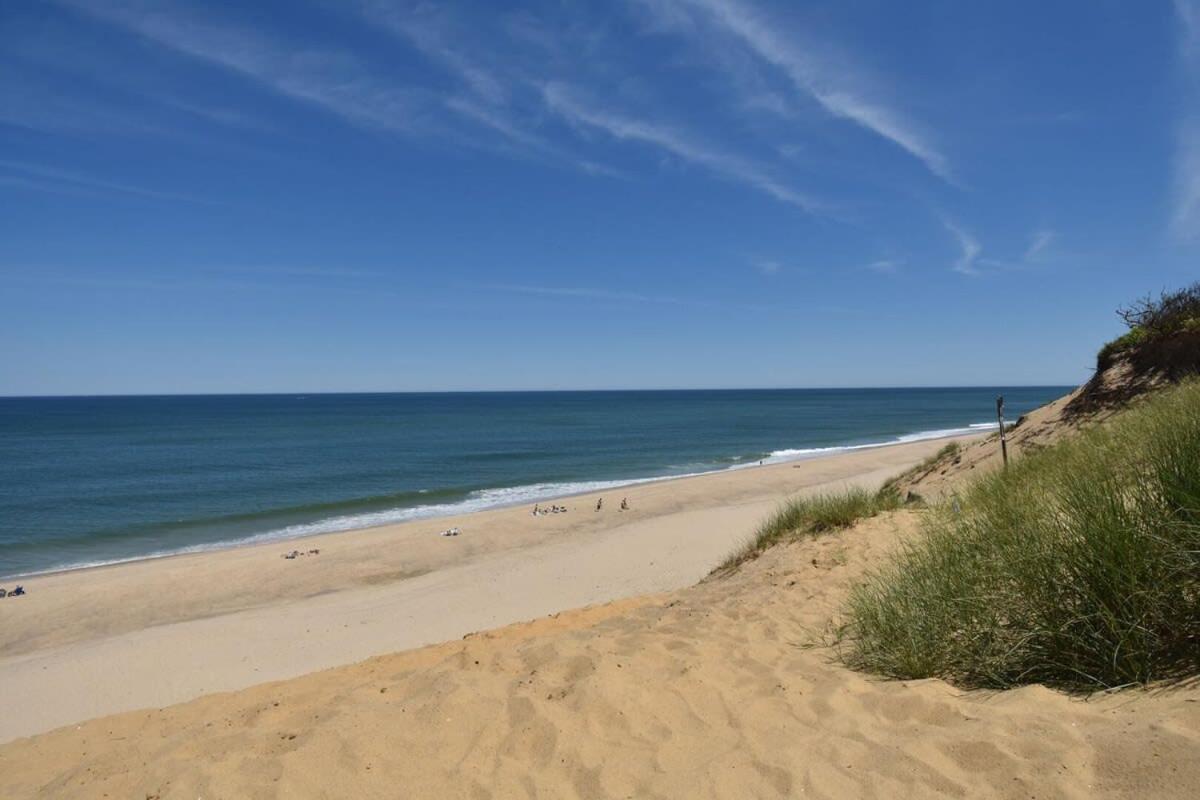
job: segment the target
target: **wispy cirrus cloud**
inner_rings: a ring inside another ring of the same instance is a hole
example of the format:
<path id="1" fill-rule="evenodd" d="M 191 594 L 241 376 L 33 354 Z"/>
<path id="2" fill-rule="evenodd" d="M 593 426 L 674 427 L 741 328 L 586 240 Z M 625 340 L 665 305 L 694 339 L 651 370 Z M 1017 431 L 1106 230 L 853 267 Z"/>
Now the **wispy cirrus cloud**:
<path id="1" fill-rule="evenodd" d="M 758 259 L 753 262 L 755 268 L 764 275 L 769 276 L 773 276 L 779 274 L 782 269 L 782 265 L 779 261 L 772 259 Z"/>
<path id="2" fill-rule="evenodd" d="M 1170 225 L 1172 232 L 1181 239 L 1194 239 L 1200 236 L 1200 118 L 1189 118 L 1180 122 L 1175 133 L 1176 140 L 1172 168 L 1172 179 L 1173 207 Z"/>
<path id="3" fill-rule="evenodd" d="M 398 36 L 458 77 L 471 93 L 493 105 L 499 105 L 505 102 L 510 93 L 505 81 L 498 77 L 494 70 L 484 67 L 449 42 L 451 35 L 447 30 L 450 23 L 444 10 L 429 4 L 398 4 L 389 0 L 359 0 L 357 6 L 366 19 Z"/>
<path id="4" fill-rule="evenodd" d="M 1177 17 L 1181 23 L 1181 44 L 1185 57 L 1194 58 L 1200 54 L 1200 5 L 1194 0 L 1174 0 L 1174 5 Z"/>
<path id="5" fill-rule="evenodd" d="M 106 22 L 129 30 L 163 47 L 235 72 L 276 93 L 320 108 L 356 125 L 395 131 L 410 131 L 419 124 L 419 109 L 427 95 L 422 89 L 395 86 L 391 81 L 381 81 L 362 67 L 353 56 L 344 52 L 299 47 L 279 42 L 252 31 L 219 23 L 174 4 L 112 3 L 83 0 L 58 0 L 64 4 Z"/>
<path id="6" fill-rule="evenodd" d="M 1030 242 L 1024 253 L 1024 260 L 1028 262 L 1035 261 L 1042 257 L 1058 236 L 1055 231 L 1047 229 L 1041 229 L 1034 232 L 1030 238 Z"/>
<path id="7" fill-rule="evenodd" d="M 456 33 L 456 21 L 448 10 L 426 4 L 399 4 L 390 0 L 360 0 L 357 4 L 358 11 L 368 23 L 391 34 L 415 49 L 456 79 L 460 85 L 459 89 L 441 99 L 441 105 L 464 121 L 498 134 L 519 151 L 571 166 L 590 174 L 623 177 L 619 171 L 574 154 L 548 140 L 533 129 L 528 109 L 517 110 L 513 104 L 514 96 L 520 92 L 538 95 L 538 86 L 514 64 L 492 52 L 485 58 L 482 52 L 463 47 Z"/>
<path id="8" fill-rule="evenodd" d="M 638 142 L 655 146 L 686 162 L 700 166 L 721 177 L 747 185 L 780 201 L 811 212 L 820 210 L 823 206 L 818 201 L 789 187 L 770 175 L 765 169 L 737 155 L 725 152 L 704 143 L 681 131 L 600 108 L 581 102 L 565 85 L 550 83 L 543 88 L 546 105 L 571 124 L 600 130 L 619 140 Z"/>
<path id="9" fill-rule="evenodd" d="M 894 274 L 898 272 L 903 264 L 903 262 L 895 259 L 878 259 L 867 264 L 866 269 L 882 274 Z"/>
<path id="10" fill-rule="evenodd" d="M 89 97 L 61 95 L 48 85 L 24 79 L 0 69 L 0 123 L 38 131 L 75 135 L 92 132 L 121 137 L 152 136 L 165 134 L 163 128 L 137 115 L 96 101 Z"/>
<path id="11" fill-rule="evenodd" d="M 943 225 L 952 235 L 957 243 L 960 250 L 960 254 L 952 266 L 953 271 L 973 277 L 982 274 L 976 264 L 983 249 L 980 243 L 973 234 L 951 220 L 943 219 Z"/>
<path id="12" fill-rule="evenodd" d="M 1178 48 L 1185 93 L 1175 134 L 1175 148 L 1172 160 L 1172 212 L 1170 227 L 1173 234 L 1182 239 L 1192 240 L 1200 236 L 1200 4 L 1194 0 L 1175 0 L 1174 6 L 1176 15 L 1180 22 Z"/>
<path id="13" fill-rule="evenodd" d="M 400 86 L 392 75 L 380 73 L 351 50 L 324 39 L 296 41 L 271 28 L 250 27 L 201 5 L 173 0 L 158 3 L 147 0 L 55 0 L 94 19 L 122 29 L 171 52 L 235 74 L 258 87 L 335 116 L 356 127 L 419 136 L 435 135 L 458 144 L 568 167 L 596 175 L 627 177 L 626 170 L 613 168 L 586 151 L 595 138 L 560 138 L 561 129 L 547 128 L 546 119 L 565 119 L 573 129 L 601 130 L 616 139 L 650 145 L 724 179 L 750 187 L 781 202 L 811 212 L 825 210 L 824 204 L 778 175 L 774 165 L 760 161 L 724 130 L 713 137 L 616 110 L 649 104 L 614 99 L 613 84 L 625 74 L 624 44 L 584 23 L 588 12 L 567 8 L 534 23 L 535 18 L 499 14 L 491 20 L 499 23 L 496 37 L 478 37 L 478 20 L 466 20 L 455 12 L 423 3 L 401 3 L 390 0 L 354 0 L 349 16 L 399 40 L 454 80 L 449 88 L 428 83 L 428 70 L 416 72 L 415 83 Z M 566 86 L 586 87 L 587 106 Z M 180 108 L 207 110 L 182 97 Z M 204 116 L 225 123 L 238 121 L 224 114 Z M 530 29 L 544 34 L 531 43 L 527 40 Z"/>
<path id="14" fill-rule="evenodd" d="M 117 193 L 166 200 L 178 200 L 204 203 L 209 201 L 184 194 L 152 189 L 136 185 L 99 178 L 79 172 L 35 163 L 6 160 L 0 160 L 0 170 L 9 174 L 0 174 L 0 180 L 10 185 L 20 185 L 45 191 L 73 194 Z"/>
<path id="15" fill-rule="evenodd" d="M 349 267 L 335 267 L 304 265 L 275 265 L 265 266 L 226 265 L 200 268 L 200 273 L 219 275 L 231 274 L 236 275 L 292 277 L 326 279 L 373 279 L 387 277 L 387 273 L 382 271 Z"/>
<path id="16" fill-rule="evenodd" d="M 517 284 L 494 284 L 481 283 L 471 284 L 466 287 L 474 290 L 543 296 L 550 297 L 576 298 L 611 301 L 676 305 L 694 305 L 699 302 L 672 296 L 648 295 L 635 292 L 618 291 L 589 287 L 570 287 Z"/>
<path id="17" fill-rule="evenodd" d="M 768 304 L 748 303 L 725 300 L 719 301 L 670 295 L 660 295 L 583 286 L 555 286 L 528 284 L 488 283 L 466 283 L 459 286 L 465 289 L 488 293 L 502 293 L 623 304 L 644 304 L 673 306 L 692 309 L 705 309 L 724 308 L 758 312 L 776 310 L 775 306 Z"/>
<path id="18" fill-rule="evenodd" d="M 777 24 L 749 5 L 738 0 L 639 0 L 651 8 L 662 25 L 694 34 L 700 30 L 686 13 L 688 9 L 699 10 L 719 30 L 741 43 L 761 59 L 782 72 L 797 90 L 811 98 L 831 116 L 849 121 L 897 146 L 920 162 L 937 177 L 953 184 L 955 180 L 948 158 L 933 144 L 930 136 L 901 112 L 888 106 L 859 87 L 865 80 L 845 63 L 827 64 L 815 55 L 815 48 L 806 46 L 795 31 L 782 32 Z"/>
<path id="19" fill-rule="evenodd" d="M 1029 235 L 1028 243 L 1020 254 L 1011 258 L 997 257 L 979 258 L 977 261 L 978 265 L 993 271 L 1004 272 L 1025 271 L 1044 266 L 1051 261 L 1063 261 L 1064 255 L 1057 247 L 1059 233 L 1048 228 L 1038 228 Z"/>

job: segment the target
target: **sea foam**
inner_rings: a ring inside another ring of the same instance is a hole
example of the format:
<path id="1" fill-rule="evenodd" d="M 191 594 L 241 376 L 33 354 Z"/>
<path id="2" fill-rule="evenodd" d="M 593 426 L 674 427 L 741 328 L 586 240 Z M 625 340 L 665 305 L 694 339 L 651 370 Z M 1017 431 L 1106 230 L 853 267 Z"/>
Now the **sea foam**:
<path id="1" fill-rule="evenodd" d="M 24 574 L 34 575 L 103 566 L 301 538 L 314 535 L 364 529 L 405 522 L 455 516 L 485 510 L 524 505 L 578 495 L 654 482 L 754 467 L 762 464 L 774 464 L 848 452 L 978 433 L 998 429 L 998 424 L 985 422 L 962 427 L 915 432 L 881 441 L 808 448 L 788 448 L 772 451 L 764 458 L 702 470 L 648 477 L 596 481 L 552 482 L 477 490 L 461 501 L 386 509 L 372 512 L 338 515 L 310 522 L 289 525 L 249 536 L 162 550 L 132 557 L 71 563 Z"/>
<path id="2" fill-rule="evenodd" d="M 984 422 L 986 423 L 973 423 L 966 427 L 929 430 L 901 435 L 889 440 L 854 444 L 808 448 L 786 449 L 772 451 L 767 459 L 763 459 L 767 463 L 776 463 L 838 453 L 882 447 L 891 445 L 947 438 L 998 430 L 998 423 Z"/>

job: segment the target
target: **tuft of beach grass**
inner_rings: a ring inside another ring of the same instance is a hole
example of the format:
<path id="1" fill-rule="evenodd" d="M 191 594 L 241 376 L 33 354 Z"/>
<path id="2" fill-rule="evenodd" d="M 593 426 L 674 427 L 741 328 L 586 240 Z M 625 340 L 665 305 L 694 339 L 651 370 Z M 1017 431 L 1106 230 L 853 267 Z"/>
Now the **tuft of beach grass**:
<path id="1" fill-rule="evenodd" d="M 1027 456 L 1006 470 L 976 480 L 955 502 L 929 511 L 922 537 L 855 589 L 850 599 L 842 655 L 851 666 L 898 679 L 940 677 L 964 686 L 1004 688 L 1033 682 L 1079 690 L 1103 689 L 1200 674 L 1200 381 L 1190 381 L 1152 397 L 1101 426 Z"/>
<path id="2" fill-rule="evenodd" d="M 714 570 L 715 574 L 728 573 L 744 563 L 755 558 L 768 548 L 776 544 L 851 526 L 859 520 L 874 516 L 880 512 L 897 508 L 902 504 L 899 495 L 889 488 L 874 493 L 861 488 L 852 488 L 847 490 L 791 499 L 762 524 L 753 536 Z"/>

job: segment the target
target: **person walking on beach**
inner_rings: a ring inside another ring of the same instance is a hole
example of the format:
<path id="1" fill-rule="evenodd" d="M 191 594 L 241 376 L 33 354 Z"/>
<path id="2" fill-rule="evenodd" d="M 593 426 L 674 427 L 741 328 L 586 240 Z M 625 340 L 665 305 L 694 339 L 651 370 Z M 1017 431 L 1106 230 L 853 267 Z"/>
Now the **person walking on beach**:
<path id="1" fill-rule="evenodd" d="M 598 499 L 595 511 L 597 512 L 601 511 L 602 507 L 603 499 L 602 497 Z"/>
<path id="2" fill-rule="evenodd" d="M 628 510 L 629 506 L 628 505 L 627 498 L 623 498 L 620 505 L 620 511 Z"/>

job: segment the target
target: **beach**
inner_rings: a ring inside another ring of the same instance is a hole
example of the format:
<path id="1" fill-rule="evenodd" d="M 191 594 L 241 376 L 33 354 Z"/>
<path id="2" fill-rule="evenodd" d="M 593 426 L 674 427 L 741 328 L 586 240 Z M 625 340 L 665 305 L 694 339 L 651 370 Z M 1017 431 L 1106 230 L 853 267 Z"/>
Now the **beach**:
<path id="1" fill-rule="evenodd" d="M 569 609 L 683 588 L 701 579 L 748 536 L 784 499 L 797 493 L 857 485 L 873 487 L 944 446 L 945 440 L 930 440 L 638 485 L 551 502 L 568 507 L 567 513 L 531 516 L 532 505 L 32 577 L 24 582 L 29 595 L 0 604 L 0 742 L 108 714 L 187 701 L 204 694 L 231 691 L 427 645 Z M 437 535 L 453 526 L 462 529 L 458 537 Z M 306 554 L 293 559 L 282 558 L 293 549 Z M 605 500 L 603 512 L 593 510 L 600 496 Z M 618 510 L 626 496 L 630 510 Z"/>
<path id="2" fill-rule="evenodd" d="M 371 1 L 255 4 L 137 0 L 14 1 L 3 6 L 0 297 L 0 800 L 874 800 L 1194 800 L 1200 797 L 1200 148 L 1200 0 L 1079 4 L 690 0 L 504 3 Z"/>
<path id="3" fill-rule="evenodd" d="M 0 793 L 7 797 L 390 797 L 487 798 L 536 797 L 1097 798 L 1191 798 L 1200 782 L 1200 690 L 1185 685 L 1161 691 L 1075 697 L 1035 685 L 1006 692 L 963 691 L 938 680 L 891 681 L 849 670 L 839 662 L 832 642 L 849 586 L 916 534 L 920 512 L 899 510 L 844 531 L 773 548 L 734 573 L 679 590 L 626 598 L 274 683 L 103 718 L 0 746 Z M 213 644 L 197 638 L 188 645 L 192 658 L 210 653 Z M 576 573 L 592 574 L 594 563 L 576 563 Z"/>

